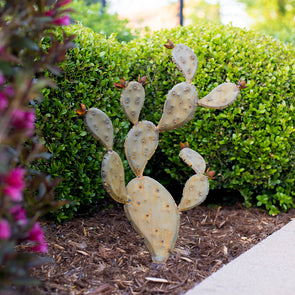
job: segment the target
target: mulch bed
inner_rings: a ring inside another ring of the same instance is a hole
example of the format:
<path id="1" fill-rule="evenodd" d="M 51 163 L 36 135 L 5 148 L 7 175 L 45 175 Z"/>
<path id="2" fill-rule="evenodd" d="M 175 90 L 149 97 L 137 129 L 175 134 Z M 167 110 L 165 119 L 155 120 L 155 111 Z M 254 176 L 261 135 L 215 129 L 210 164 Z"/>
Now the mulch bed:
<path id="1" fill-rule="evenodd" d="M 142 240 L 132 227 L 126 217 L 123 209 L 118 208 L 106 210 L 92 217 L 75 219 L 60 225 L 49 222 L 41 224 L 45 227 L 47 240 L 49 244 L 49 255 L 52 259 L 52 262 L 34 270 L 32 274 L 42 282 L 41 286 L 33 289 L 41 294 L 56 294 L 60 295 L 79 294 L 104 295 L 113 294 L 182 294 L 232 260 L 283 226 L 295 217 L 295 210 L 272 217 L 265 212 L 258 209 L 247 209 L 239 204 L 232 206 L 212 207 L 200 206 L 181 214 L 181 223 L 179 235 L 174 252 L 164 266 L 158 267 L 152 265 L 150 256 Z"/>

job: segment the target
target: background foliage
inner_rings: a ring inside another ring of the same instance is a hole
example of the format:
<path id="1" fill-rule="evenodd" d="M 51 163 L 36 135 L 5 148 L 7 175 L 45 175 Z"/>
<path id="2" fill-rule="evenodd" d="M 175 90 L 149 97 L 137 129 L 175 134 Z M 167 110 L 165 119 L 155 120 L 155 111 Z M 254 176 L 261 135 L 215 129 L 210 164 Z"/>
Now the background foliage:
<path id="1" fill-rule="evenodd" d="M 185 1 L 185 7 L 188 7 L 190 12 L 187 16 L 187 17 L 192 24 L 197 24 L 201 22 L 214 22 L 221 23 L 220 18 L 220 5 L 217 1 L 217 3 L 208 3 L 208 2 L 204 0 L 199 0 L 201 1 Z"/>
<path id="2" fill-rule="evenodd" d="M 246 11 L 250 18 L 248 25 L 250 28 L 270 35 L 282 41 L 291 43 L 295 46 L 295 0 L 239 0 L 237 1 L 246 4 Z M 190 7 L 193 12 L 189 17 L 193 24 L 198 24 L 200 20 L 207 21 L 213 21 L 220 22 L 220 3 L 217 1 L 187 1 L 186 5 Z M 190 2 L 196 3 L 194 5 Z"/>
<path id="3" fill-rule="evenodd" d="M 114 33 L 119 41 L 123 41 L 127 42 L 135 38 L 138 32 L 127 27 L 128 21 L 127 19 L 119 19 L 117 14 L 109 14 L 106 9 L 102 9 L 102 6 L 100 2 L 90 1 L 89 2 L 81 0 L 73 0 L 71 4 L 71 8 L 75 11 L 71 15 L 72 19 L 76 21 L 76 22 L 80 22 L 83 26 L 91 28 L 94 32 L 100 33 L 104 35 L 109 36 Z"/>
<path id="4" fill-rule="evenodd" d="M 76 35 L 75 41 L 76 47 L 68 53 L 68 60 L 61 65 L 64 74 L 54 79 L 59 88 L 43 90 L 44 100 L 37 110 L 39 119 L 37 123 L 48 148 L 49 152 L 53 154 L 52 160 L 38 164 L 40 170 L 50 172 L 52 176 L 61 177 L 63 182 L 56 188 L 56 193 L 62 201 L 68 199 L 73 201 L 71 208 L 61 210 L 58 215 L 59 220 L 72 217 L 79 207 L 81 212 L 84 205 L 87 212 L 97 204 L 98 200 L 104 198 L 105 194 L 101 185 L 100 166 L 105 151 L 99 143 L 87 132 L 83 120 L 78 118 L 75 110 L 80 102 L 89 107 L 97 107 L 106 112 L 113 122 L 116 134 L 115 148 L 123 145 L 123 137 L 129 129 L 129 123 L 125 119 L 120 108 L 119 93 L 114 90 L 113 83 L 119 81 L 121 76 L 128 76 L 128 64 L 125 59 L 126 51 L 113 36 L 107 38 L 102 35 L 94 33 L 91 29 L 77 25 L 67 29 L 69 33 Z M 122 158 L 123 153 L 121 149 Z"/>
<path id="5" fill-rule="evenodd" d="M 289 42 L 295 45 L 295 1 L 293 0 L 240 0 L 240 2 L 244 2 L 246 5 L 248 14 L 252 17 L 254 21 L 253 28 L 266 33 L 275 37 L 283 41 Z"/>
<path id="6" fill-rule="evenodd" d="M 59 86 L 58 90 L 46 90 L 43 104 L 39 105 L 38 124 L 46 143 L 54 158 L 39 169 L 64 179 L 57 192 L 61 199 L 69 198 L 77 202 L 73 209 L 77 210 L 79 205 L 90 206 L 104 204 L 98 200 L 104 198 L 105 194 L 102 188 L 100 174 L 100 162 L 105 151 L 103 147 L 87 133 L 83 121 L 76 118 L 74 110 L 80 101 L 90 107 L 97 107 L 106 112 L 114 123 L 116 140 L 114 149 L 124 158 L 123 143 L 127 133 L 131 126 L 125 117 L 119 103 L 120 91 L 114 89 L 113 82 L 118 82 L 121 76 L 130 81 L 146 75 L 151 83 L 146 86 L 146 100 L 140 119 L 150 120 L 157 124 L 160 119 L 166 95 L 173 86 L 184 80 L 171 59 L 171 52 L 163 47 L 169 37 L 175 44 L 183 43 L 192 48 L 198 57 L 199 63 L 197 73 L 193 82 L 202 98 L 218 85 L 226 81 L 237 83 L 240 79 L 247 80 L 248 88 L 242 91 L 237 101 L 231 106 L 223 110 L 215 110 L 198 107 L 194 119 L 182 128 L 161 134 L 158 150 L 149 162 L 145 174 L 152 176 L 172 191 L 175 198 L 179 199 L 181 191 L 176 189 L 175 183 L 183 185 L 193 172 L 178 158 L 179 143 L 188 141 L 191 147 L 200 153 L 205 159 L 208 167 L 216 171 L 217 179 L 211 182 L 211 188 L 224 188 L 228 190 L 238 191 L 243 195 L 246 205 L 264 206 L 272 214 L 278 213 L 281 209 L 286 210 L 294 205 L 294 145 L 295 141 L 294 128 L 295 113 L 294 106 L 294 53 L 294 49 L 265 35 L 229 26 L 215 25 L 199 25 L 160 31 L 131 42 L 123 46 L 113 38 L 108 39 L 87 29 L 77 26 L 71 28 L 69 32 L 77 35 L 77 47 L 69 52 L 67 61 L 63 65 L 64 75 L 56 80 Z M 67 218 L 72 216 L 72 211 L 64 209 L 57 218 Z M 131 179 L 130 169 L 126 169 L 127 175 L 126 182 Z"/>
<path id="7" fill-rule="evenodd" d="M 198 88 L 200 99 L 217 85 L 226 81 L 237 83 L 240 78 L 247 81 L 248 88 L 242 92 L 235 104 L 223 110 L 212 110 L 199 107 L 195 115 L 195 119 L 181 129 L 162 134 L 160 148 L 170 162 L 162 161 L 162 167 L 156 171 L 165 171 L 182 184 L 192 174 L 179 159 L 177 150 L 179 142 L 189 142 L 191 147 L 204 156 L 207 164 L 219 174 L 212 187 L 238 190 L 243 195 L 246 205 L 265 205 L 272 215 L 277 213 L 279 208 L 286 210 L 293 206 L 294 186 L 294 69 L 294 49 L 262 34 L 226 26 L 205 26 L 179 28 L 160 32 L 142 39 L 140 43 L 130 42 L 130 54 L 134 54 L 133 60 L 138 61 L 131 66 L 131 72 L 147 73 L 151 84 L 147 86 L 147 95 L 149 99 L 145 104 L 146 113 L 143 117 L 154 122 L 159 120 L 166 93 L 174 85 L 183 79 L 170 58 L 170 52 L 164 51 L 161 47 L 167 37 L 177 43 L 184 43 L 193 49 L 199 59 L 199 67 L 193 83 Z"/>

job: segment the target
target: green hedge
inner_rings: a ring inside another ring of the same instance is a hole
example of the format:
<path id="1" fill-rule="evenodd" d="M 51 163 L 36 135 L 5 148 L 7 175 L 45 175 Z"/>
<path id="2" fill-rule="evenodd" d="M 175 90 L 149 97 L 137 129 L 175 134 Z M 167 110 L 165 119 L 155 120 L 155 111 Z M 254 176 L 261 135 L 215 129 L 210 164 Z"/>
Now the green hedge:
<path id="1" fill-rule="evenodd" d="M 152 83 L 148 87 L 147 95 L 150 99 L 146 104 L 146 119 L 158 122 L 163 102 L 170 87 L 184 79 L 171 61 L 170 52 L 163 49 L 162 45 L 168 37 L 176 43 L 184 43 L 193 49 L 199 60 L 198 70 L 193 83 L 198 89 L 200 99 L 218 85 L 226 81 L 237 83 L 239 79 L 247 80 L 248 88 L 242 91 L 237 101 L 231 106 L 223 110 L 215 110 L 198 107 L 194 120 L 178 130 L 165 133 L 161 136 L 160 149 L 169 160 L 163 168 L 174 179 L 182 183 L 193 173 L 181 161 L 178 156 L 179 142 L 189 142 L 190 146 L 204 156 L 208 166 L 217 171 L 218 178 L 211 182 L 211 187 L 239 190 L 245 200 L 246 205 L 264 205 L 271 214 L 277 214 L 279 208 L 286 210 L 294 205 L 294 183 L 295 135 L 294 131 L 295 113 L 294 105 L 295 61 L 295 49 L 268 36 L 228 26 L 211 26 L 185 27 L 156 33 L 140 40 L 140 44 L 133 42 L 128 44 L 135 62 L 130 69 L 137 69 L 142 73 L 147 73 Z M 149 111 L 152 105 L 153 111 Z"/>
<path id="2" fill-rule="evenodd" d="M 109 115 L 114 124 L 116 141 L 114 149 L 123 156 L 124 152 L 122 148 L 127 132 L 131 127 L 119 105 L 120 91 L 114 89 L 113 82 L 123 76 L 129 81 L 137 79 L 138 75 L 146 75 L 151 83 L 145 86 L 147 98 L 140 118 L 158 123 L 167 93 L 176 84 L 184 80 L 171 59 L 171 52 L 163 47 L 169 37 L 175 44 L 183 43 L 192 48 L 198 57 L 199 65 L 193 84 L 197 87 L 200 99 L 218 85 L 226 81 L 237 83 L 240 79 L 247 80 L 248 88 L 242 91 L 237 101 L 231 106 L 222 110 L 215 110 L 198 107 L 194 119 L 179 129 L 161 134 L 158 150 L 148 164 L 145 173 L 160 181 L 169 188 L 176 181 L 182 185 L 194 173 L 178 157 L 179 143 L 188 141 L 191 147 L 200 153 L 205 159 L 208 167 L 216 171 L 217 177 L 211 184 L 211 188 L 222 188 L 240 191 L 247 205 L 265 206 L 271 214 L 277 214 L 280 209 L 287 210 L 294 205 L 294 182 L 295 136 L 294 131 L 295 111 L 294 107 L 295 63 L 295 49 L 265 35 L 229 26 L 215 25 L 199 25 L 160 31 L 122 45 L 111 39 L 107 40 L 101 36 L 81 27 L 74 27 L 69 30 L 76 35 L 77 48 L 68 52 L 68 59 L 62 66 L 65 74 L 57 80 L 58 90 L 46 90 L 44 102 L 39 107 L 38 124 L 47 145 L 54 156 L 53 160 L 43 166 L 47 173 L 65 178 L 56 191 L 59 197 L 78 201 L 82 205 L 89 206 L 105 196 L 100 180 L 100 162 L 105 151 L 103 147 L 88 134 L 81 119 L 77 119 L 74 110 L 80 101 L 88 106 L 98 106 Z M 71 209 L 61 211 L 59 218 L 70 217 Z M 126 182 L 133 176 L 127 168 Z M 174 195 L 178 200 L 180 195 Z M 126 159 L 123 164 L 127 167 Z"/>
<path id="3" fill-rule="evenodd" d="M 59 177 L 63 181 L 56 187 L 55 194 L 59 199 L 73 201 L 57 213 L 57 220 L 72 218 L 74 213 L 80 211 L 90 212 L 106 195 L 102 186 L 100 165 L 106 149 L 87 132 L 82 118 L 78 118 L 75 109 L 79 108 L 79 102 L 84 104 L 88 107 L 97 107 L 103 110 L 112 120 L 116 134 L 114 148 L 124 145 L 123 138 L 130 128 L 129 124 L 125 119 L 125 115 L 120 109 L 120 102 L 117 91 L 114 91 L 113 83 L 118 81 L 121 76 L 128 76 L 128 65 L 125 61 L 126 51 L 114 37 L 107 38 L 79 25 L 67 28 L 68 33 L 76 35 L 75 42 L 77 47 L 67 52 L 67 61 L 61 64 L 63 75 L 59 77 L 52 77 L 57 84 L 57 89 L 45 89 L 43 93 L 44 100 L 37 108 L 37 127 L 47 147 L 53 156 L 50 161 L 37 164 L 37 168 L 55 177 Z M 124 152 L 121 148 L 121 155 L 124 156 Z M 123 161 L 126 167 L 127 161 Z"/>

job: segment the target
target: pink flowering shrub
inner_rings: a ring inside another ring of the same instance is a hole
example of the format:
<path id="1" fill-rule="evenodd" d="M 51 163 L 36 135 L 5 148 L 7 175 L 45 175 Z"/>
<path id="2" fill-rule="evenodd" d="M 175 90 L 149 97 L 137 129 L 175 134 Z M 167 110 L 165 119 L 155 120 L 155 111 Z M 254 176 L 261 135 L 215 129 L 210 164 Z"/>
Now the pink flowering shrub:
<path id="1" fill-rule="evenodd" d="M 11 119 L 11 125 L 18 130 L 23 129 L 27 130 L 27 136 L 30 136 L 32 131 L 34 130 L 34 127 L 35 115 L 34 111 L 25 111 L 20 109 L 16 109 L 12 112 Z"/>
<path id="2" fill-rule="evenodd" d="M 56 18 L 53 22 L 58 25 L 69 25 L 70 23 L 70 17 L 67 15 L 63 16 L 59 18 Z"/>
<path id="3" fill-rule="evenodd" d="M 8 105 L 8 100 L 4 93 L 0 93 L 0 113 L 6 109 Z"/>
<path id="4" fill-rule="evenodd" d="M 18 204 L 14 206 L 9 210 L 9 212 L 15 221 L 20 225 L 26 225 L 27 223 L 27 217 L 26 210 L 23 208 L 22 208 L 20 204 Z"/>
<path id="5" fill-rule="evenodd" d="M 36 222 L 33 227 L 29 233 L 28 240 L 36 243 L 36 245 L 30 249 L 33 251 L 36 252 L 47 253 L 48 249 L 48 248 L 44 235 L 43 231 L 39 223 Z"/>
<path id="6" fill-rule="evenodd" d="M 73 47 L 73 36 L 64 36 L 63 41 L 59 40 L 54 31 L 62 30 L 62 26 L 70 24 L 69 10 L 65 6 L 71 2 L 70 0 L 46 0 L 42 1 L 32 0 L 2 0 L 0 4 L 0 23 L 1 29 L 0 42 L 0 172 L 0 294 L 17 292 L 19 286 L 27 280 L 33 282 L 28 273 L 29 266 L 44 262 L 36 253 L 44 254 L 48 252 L 48 247 L 43 230 L 37 219 L 43 214 L 62 204 L 54 200 L 52 191 L 58 180 L 51 181 L 49 177 L 28 169 L 31 162 L 43 157 L 49 157 L 35 134 L 35 113 L 33 100 L 41 96 L 40 89 L 53 84 L 49 79 L 43 77 L 44 70 L 51 70 L 55 74 L 59 73 L 58 63 L 64 59 L 66 50 Z M 48 50 L 44 51 L 41 44 L 45 38 L 48 45 Z M 21 251 L 17 251 L 17 246 L 20 242 L 23 246 Z"/>
<path id="7" fill-rule="evenodd" d="M 2 220 L 0 222 L 0 239 L 2 240 L 6 240 L 10 238 L 11 234 L 11 230 L 9 222 L 4 218 L 2 218 Z"/>
<path id="8" fill-rule="evenodd" d="M 21 168 L 14 168 L 14 169 L 10 171 L 3 177 L 4 183 L 2 190 L 4 194 L 5 195 L 10 197 L 12 201 L 18 202 L 22 200 L 23 190 L 25 186 L 24 178 L 25 170 Z"/>

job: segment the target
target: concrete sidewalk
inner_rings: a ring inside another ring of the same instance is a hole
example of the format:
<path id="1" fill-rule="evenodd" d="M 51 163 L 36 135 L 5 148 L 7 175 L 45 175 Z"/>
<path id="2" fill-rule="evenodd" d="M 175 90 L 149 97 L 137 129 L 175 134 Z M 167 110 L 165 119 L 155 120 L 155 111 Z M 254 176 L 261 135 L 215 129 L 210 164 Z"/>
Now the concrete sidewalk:
<path id="1" fill-rule="evenodd" d="M 295 220 L 293 220 L 285 226 L 238 257 L 210 276 L 192 289 L 185 294 L 187 295 L 265 295 L 295 295 Z"/>

